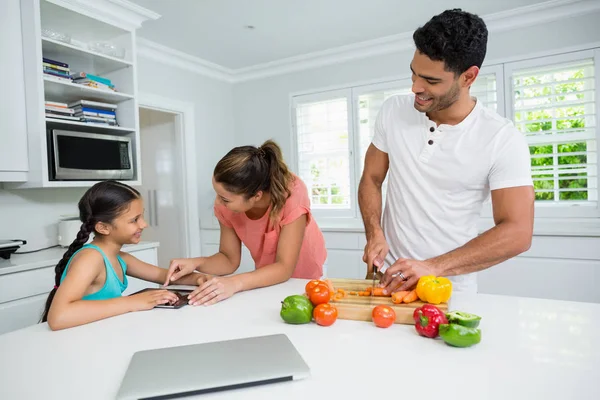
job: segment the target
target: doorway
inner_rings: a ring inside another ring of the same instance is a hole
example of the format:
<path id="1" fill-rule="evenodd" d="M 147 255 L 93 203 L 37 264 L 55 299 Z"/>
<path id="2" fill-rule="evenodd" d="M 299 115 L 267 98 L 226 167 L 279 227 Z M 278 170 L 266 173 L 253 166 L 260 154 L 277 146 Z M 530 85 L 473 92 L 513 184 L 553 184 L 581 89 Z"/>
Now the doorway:
<path id="1" fill-rule="evenodd" d="M 144 199 L 145 217 L 148 226 L 143 235 L 144 241 L 155 241 L 160 243 L 158 250 L 158 265 L 163 268 L 168 268 L 171 259 L 176 258 L 200 256 L 200 222 L 198 216 L 198 203 L 195 158 L 195 134 L 193 125 L 193 105 L 182 103 L 152 95 L 141 95 L 139 109 L 140 143 L 142 171 L 142 185 L 138 187 Z"/>

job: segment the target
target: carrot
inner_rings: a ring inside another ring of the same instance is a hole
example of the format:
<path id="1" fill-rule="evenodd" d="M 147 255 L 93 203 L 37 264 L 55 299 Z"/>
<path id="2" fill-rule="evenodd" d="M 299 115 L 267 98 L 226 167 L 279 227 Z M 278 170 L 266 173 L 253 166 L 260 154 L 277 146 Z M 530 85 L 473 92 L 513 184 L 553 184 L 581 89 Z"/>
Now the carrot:
<path id="1" fill-rule="evenodd" d="M 404 297 L 408 295 L 411 292 L 407 291 L 399 291 L 401 292 L 396 292 L 392 294 L 392 301 L 394 304 L 398 304 L 402 303 Z"/>
<path id="2" fill-rule="evenodd" d="M 384 288 L 374 288 L 373 291 L 373 296 L 379 296 L 388 297 L 392 295 L 388 294 L 384 294 Z"/>
<path id="3" fill-rule="evenodd" d="M 351 295 L 356 295 L 359 294 L 355 291 L 349 291 L 348 294 Z"/>
<path id="4" fill-rule="evenodd" d="M 342 297 L 343 298 L 347 296 L 347 294 L 345 290 L 340 288 L 338 290 L 337 288 L 336 294 L 340 294 Z"/>
<path id="5" fill-rule="evenodd" d="M 406 303 L 410 303 L 416 301 L 418 297 L 416 291 L 417 290 L 411 290 L 410 293 L 403 298 L 403 302 Z"/>

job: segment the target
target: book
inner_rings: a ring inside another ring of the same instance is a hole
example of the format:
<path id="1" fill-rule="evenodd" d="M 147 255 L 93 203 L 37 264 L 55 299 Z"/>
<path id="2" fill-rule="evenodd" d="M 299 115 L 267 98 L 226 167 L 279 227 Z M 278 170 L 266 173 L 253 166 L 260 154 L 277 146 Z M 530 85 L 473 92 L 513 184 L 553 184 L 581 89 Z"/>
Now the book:
<path id="1" fill-rule="evenodd" d="M 70 78 L 70 75 L 66 72 L 48 68 L 47 67 L 43 67 L 43 72 L 45 72 L 59 76 L 64 76 L 62 77 Z"/>
<path id="2" fill-rule="evenodd" d="M 63 114 L 74 114 L 76 110 L 69 108 L 55 107 L 46 105 L 45 108 L 48 111 L 52 111 Z"/>
<path id="3" fill-rule="evenodd" d="M 66 103 L 57 102 L 51 101 L 45 101 L 45 105 L 48 106 L 54 107 L 67 108 L 69 105 Z"/>
<path id="4" fill-rule="evenodd" d="M 64 71 L 68 73 L 70 72 L 70 69 L 67 67 L 60 66 L 55 64 L 51 64 L 49 63 L 43 62 L 43 66 L 49 68 Z"/>
<path id="5" fill-rule="evenodd" d="M 81 106 L 83 108 L 95 108 L 111 110 L 116 110 L 117 108 L 117 104 L 106 103 L 88 100 L 83 100 L 83 99 L 75 102 L 69 103 L 68 106 L 69 107 L 73 108 L 77 106 Z"/>
<path id="6" fill-rule="evenodd" d="M 75 80 L 80 79 L 85 79 L 95 81 L 104 84 L 108 86 L 112 86 L 112 83 L 110 79 L 91 74 L 84 72 L 74 72 L 76 73 L 71 73 L 71 77 Z"/>
<path id="7" fill-rule="evenodd" d="M 46 119 L 69 120 L 78 121 L 82 120 L 79 117 L 63 115 L 54 114 L 50 113 L 45 113 Z"/>
<path id="8" fill-rule="evenodd" d="M 69 68 L 69 65 L 65 63 L 60 62 L 50 59 L 46 58 L 43 58 L 43 62 L 50 64 L 54 64 L 58 66 L 64 67 L 65 68 Z"/>

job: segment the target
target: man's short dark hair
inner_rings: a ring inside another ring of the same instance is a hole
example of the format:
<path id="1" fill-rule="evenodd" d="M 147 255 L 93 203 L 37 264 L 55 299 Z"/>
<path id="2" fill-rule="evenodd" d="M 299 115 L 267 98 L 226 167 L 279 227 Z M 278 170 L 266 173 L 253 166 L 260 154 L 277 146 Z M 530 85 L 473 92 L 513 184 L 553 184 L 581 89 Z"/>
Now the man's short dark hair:
<path id="1" fill-rule="evenodd" d="M 478 16 L 459 9 L 452 9 L 435 16 L 423 26 L 418 28 L 412 36 L 418 51 L 435 61 L 443 61 L 447 70 L 459 75 L 472 66 L 481 67 L 486 54 L 488 33 L 487 28 L 483 20 Z"/>

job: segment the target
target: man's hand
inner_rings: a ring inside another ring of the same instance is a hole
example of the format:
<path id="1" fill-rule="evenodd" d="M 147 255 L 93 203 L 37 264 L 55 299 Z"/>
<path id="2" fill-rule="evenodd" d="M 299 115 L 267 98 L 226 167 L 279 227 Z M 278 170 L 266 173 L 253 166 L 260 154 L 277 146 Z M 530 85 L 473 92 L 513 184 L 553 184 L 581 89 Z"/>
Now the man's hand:
<path id="1" fill-rule="evenodd" d="M 373 272 L 373 264 L 379 269 L 384 266 L 384 260 L 387 255 L 389 251 L 389 247 L 384 236 L 383 232 L 378 232 L 380 233 L 375 234 L 370 238 L 367 239 L 367 243 L 364 250 L 363 260 L 367 265 L 367 276 Z"/>
<path id="2" fill-rule="evenodd" d="M 418 281 L 421 276 L 431 275 L 435 275 L 435 269 L 429 262 L 410 259 L 399 259 L 389 268 L 385 272 L 380 281 L 380 286 L 384 288 L 384 293 L 387 294 L 407 290 L 411 290 L 415 288 Z"/>

